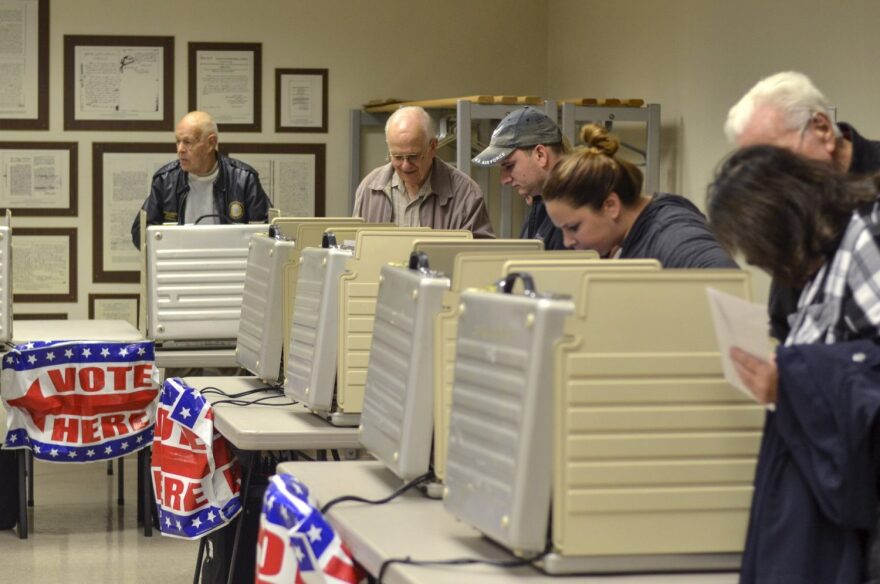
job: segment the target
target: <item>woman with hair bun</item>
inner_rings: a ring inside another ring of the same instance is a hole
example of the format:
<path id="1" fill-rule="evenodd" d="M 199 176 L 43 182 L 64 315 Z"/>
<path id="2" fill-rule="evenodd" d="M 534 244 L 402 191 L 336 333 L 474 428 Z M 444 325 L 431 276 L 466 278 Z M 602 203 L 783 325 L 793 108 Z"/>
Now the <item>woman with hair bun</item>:
<path id="1" fill-rule="evenodd" d="M 567 248 L 596 250 L 601 257 L 622 258 L 650 258 L 659 260 L 664 268 L 734 268 L 738 267 L 717 241 L 706 225 L 705 218 L 693 204 L 683 197 L 666 193 L 642 194 L 643 175 L 633 163 L 615 157 L 620 143 L 604 127 L 592 124 L 582 127 L 581 136 L 584 146 L 558 164 L 553 170 L 544 188 L 543 195 L 547 211 L 553 222 L 561 231 Z"/>

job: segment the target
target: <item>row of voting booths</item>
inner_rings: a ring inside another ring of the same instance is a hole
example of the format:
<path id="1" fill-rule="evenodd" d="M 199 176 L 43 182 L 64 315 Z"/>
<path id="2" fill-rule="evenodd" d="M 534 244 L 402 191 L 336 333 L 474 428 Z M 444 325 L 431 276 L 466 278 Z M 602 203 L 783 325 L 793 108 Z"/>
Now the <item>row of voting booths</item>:
<path id="1" fill-rule="evenodd" d="M 655 260 L 600 260 L 593 252 L 546 252 L 536 240 L 473 240 L 469 232 L 372 225 L 353 218 L 299 218 L 279 216 L 266 225 L 202 226 L 152 226 L 144 230 L 144 335 L 157 342 L 157 354 L 227 352 L 237 363 L 332 424 L 358 427 L 362 446 L 403 483 L 431 472 L 424 496 L 440 498 L 448 512 L 523 558 L 541 555 L 540 566 L 549 573 L 717 570 L 736 570 L 745 538 L 755 465 L 764 417 L 763 409 L 724 381 L 706 291 L 710 287 L 748 300 L 752 291 L 748 273 L 737 270 L 664 270 Z"/>

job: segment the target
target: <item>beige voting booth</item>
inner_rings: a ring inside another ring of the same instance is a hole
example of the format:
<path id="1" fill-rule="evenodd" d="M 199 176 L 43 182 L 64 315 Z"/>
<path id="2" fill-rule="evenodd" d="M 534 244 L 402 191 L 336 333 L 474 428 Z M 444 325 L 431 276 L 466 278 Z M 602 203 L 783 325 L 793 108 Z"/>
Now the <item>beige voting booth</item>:
<path id="1" fill-rule="evenodd" d="M 539 262 L 557 261 L 574 262 L 577 267 L 583 262 L 598 261 L 598 255 L 592 251 L 544 251 L 538 252 L 476 252 L 462 253 L 455 258 L 455 266 L 450 291 L 445 294 L 442 311 L 437 315 L 434 330 L 435 337 L 434 346 L 434 471 L 438 479 L 444 480 L 449 417 L 456 349 L 457 329 L 461 293 L 468 288 L 484 288 L 493 284 L 504 275 L 507 262 L 517 260 Z"/>
<path id="2" fill-rule="evenodd" d="M 289 325 L 289 316 L 292 312 L 296 273 L 301 250 L 308 245 L 314 245 L 314 241 L 303 235 L 309 229 L 318 230 L 319 234 L 330 225 L 362 225 L 363 221 L 358 218 L 340 217 L 279 217 L 273 218 L 271 233 L 258 233 L 250 239 L 241 310 L 241 314 L 235 352 L 236 362 L 267 383 L 277 383 L 281 380 Z M 320 245 L 320 234 L 316 241 Z"/>
<path id="3" fill-rule="evenodd" d="M 409 263 L 405 265 L 390 263 L 382 266 L 366 381 L 363 410 L 360 425 L 360 443 L 403 480 L 409 480 L 428 472 L 433 432 L 433 347 L 435 318 L 442 306 L 442 294 L 449 289 L 456 254 L 470 251 L 504 251 L 509 254 L 522 251 L 543 249 L 542 241 L 534 240 L 415 240 Z"/>
<path id="4" fill-rule="evenodd" d="M 327 285 L 321 270 L 310 271 L 313 281 L 305 281 L 303 275 L 299 278 L 295 311 L 291 331 L 291 349 L 285 388 L 288 394 L 339 425 L 358 425 L 363 399 L 363 390 L 369 353 L 380 269 L 388 262 L 406 262 L 415 239 L 472 239 L 469 231 L 432 230 L 427 228 L 405 229 L 393 227 L 358 230 L 354 235 L 354 245 L 345 261 L 344 272 L 339 275 L 335 314 L 336 324 L 333 331 L 328 331 L 327 322 L 332 320 L 332 315 L 327 315 Z M 328 349 L 328 343 L 334 343 L 336 352 L 335 389 L 326 379 L 316 388 L 310 382 L 320 373 L 314 366 Z M 327 257 L 314 260 L 339 258 L 343 248 L 337 251 L 327 251 Z M 311 314 L 300 313 L 300 307 Z"/>
<path id="5" fill-rule="evenodd" d="M 724 381 L 705 288 L 711 287 L 745 299 L 751 294 L 748 274 L 733 270 L 661 270 L 639 272 L 585 271 L 575 302 L 575 314 L 566 322 L 564 338 L 555 344 L 552 422 L 524 419 L 515 438 L 523 443 L 544 442 L 551 436 L 552 497 L 524 502 L 516 493 L 532 488 L 540 473 L 509 473 L 525 463 L 512 459 L 487 465 L 472 453 L 462 461 L 458 442 L 450 451 L 449 469 L 464 470 L 453 486 L 470 492 L 450 495 L 447 505 L 453 513 L 511 549 L 524 554 L 542 552 L 551 515 L 551 553 L 543 561 L 544 570 L 553 573 L 710 570 L 737 569 L 745 537 L 756 457 L 764 418 L 763 408 Z M 484 487 L 505 482 L 510 486 L 503 495 Z M 453 397 L 453 409 L 468 407 L 468 401 Z M 547 510 L 545 521 L 536 520 L 534 508 Z M 475 439 L 452 428 L 459 442 Z M 512 445 L 505 454 L 520 452 Z M 547 392 L 544 387 L 524 391 Z"/>

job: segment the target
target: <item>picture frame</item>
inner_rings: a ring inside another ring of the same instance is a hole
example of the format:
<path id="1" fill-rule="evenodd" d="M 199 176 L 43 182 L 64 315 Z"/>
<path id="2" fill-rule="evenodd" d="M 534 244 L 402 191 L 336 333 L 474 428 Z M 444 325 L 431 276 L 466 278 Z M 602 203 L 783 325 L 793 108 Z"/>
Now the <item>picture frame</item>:
<path id="1" fill-rule="evenodd" d="M 204 111 L 213 117 L 221 132 L 261 132 L 262 125 L 262 43 L 253 43 L 190 42 L 188 46 L 188 102 L 190 111 Z"/>
<path id="2" fill-rule="evenodd" d="M 258 172 L 264 189 L 272 202 L 272 206 L 280 209 L 286 214 L 301 216 L 324 216 L 326 208 L 325 176 L 326 170 L 326 144 L 256 143 L 228 143 L 220 142 L 219 147 L 223 154 L 241 160 L 255 168 Z"/>
<path id="3" fill-rule="evenodd" d="M 10 21 L 2 24 L 19 29 L 20 34 L 13 37 L 12 42 L 19 42 L 20 59 L 13 59 L 12 64 L 19 66 L 18 87 L 20 94 L 14 102 L 0 103 L 0 130 L 49 130 L 49 0 L 0 0 L 0 5 L 10 17 Z"/>
<path id="4" fill-rule="evenodd" d="M 291 68 L 289 69 L 275 69 L 275 132 L 306 133 L 328 133 L 328 69 Z"/>
<path id="5" fill-rule="evenodd" d="M 67 313 L 13 313 L 13 322 L 16 321 L 51 320 L 68 320 L 69 318 Z"/>
<path id="6" fill-rule="evenodd" d="M 0 142 L 0 196 L 0 213 L 9 208 L 18 217 L 45 217 L 49 216 L 76 217 L 78 213 L 78 142 Z"/>
<path id="7" fill-rule="evenodd" d="M 162 166 L 175 160 L 176 147 L 170 143 L 103 143 L 97 142 L 92 144 L 92 178 L 93 192 L 92 215 L 92 280 L 96 283 L 140 283 L 140 255 L 130 239 L 130 227 L 149 192 L 153 174 Z"/>
<path id="8" fill-rule="evenodd" d="M 13 274 L 12 279 L 13 303 L 77 302 L 77 228 L 46 228 L 16 227 L 13 232 L 12 238 Z"/>
<path id="9" fill-rule="evenodd" d="M 174 36 L 94 36 L 64 35 L 64 130 L 139 131 L 168 131 L 174 128 Z"/>
<path id="10" fill-rule="evenodd" d="M 134 328 L 138 328 L 140 305 L 140 294 L 134 293 L 90 293 L 88 297 L 88 320 L 127 320 Z"/>

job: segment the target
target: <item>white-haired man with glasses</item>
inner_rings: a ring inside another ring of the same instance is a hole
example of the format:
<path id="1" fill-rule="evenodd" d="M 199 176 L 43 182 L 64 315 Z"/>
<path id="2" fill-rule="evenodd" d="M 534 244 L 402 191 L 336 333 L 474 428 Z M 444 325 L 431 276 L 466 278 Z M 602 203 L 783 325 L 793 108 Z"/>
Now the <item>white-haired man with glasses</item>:
<path id="1" fill-rule="evenodd" d="M 147 213 L 147 223 L 151 225 L 166 223 L 188 224 L 263 223 L 267 221 L 270 202 L 261 185 L 257 171 L 243 162 L 223 155 L 218 150 L 218 128 L 212 117 L 206 112 L 194 111 L 185 115 L 178 123 L 175 130 L 175 140 L 178 159 L 160 168 L 153 176 L 150 193 L 142 207 Z M 140 247 L 140 220 L 138 215 L 134 220 L 131 230 L 134 246 Z"/>
<path id="2" fill-rule="evenodd" d="M 866 175 L 880 171 L 880 142 L 865 139 L 850 124 L 833 122 L 828 113 L 829 102 L 807 76 L 798 72 L 788 71 L 775 74 L 759 81 L 730 109 L 724 130 L 729 140 L 738 147 L 757 145 L 771 145 L 787 149 L 810 159 L 827 162 L 843 173 Z M 788 316 L 796 311 L 800 291 L 774 283 L 771 288 L 769 306 L 772 335 L 783 343 L 789 332 Z"/>
<path id="3" fill-rule="evenodd" d="M 388 147 L 388 163 L 370 172 L 363 180 L 356 191 L 353 215 L 374 223 L 393 223 L 401 226 L 416 227 L 420 226 L 438 229 L 466 229 L 472 231 L 475 238 L 495 238 L 480 188 L 468 175 L 450 166 L 436 156 L 437 144 L 433 121 L 425 110 L 419 107 L 404 107 L 394 112 L 388 119 L 385 129 L 386 143 Z"/>

